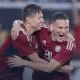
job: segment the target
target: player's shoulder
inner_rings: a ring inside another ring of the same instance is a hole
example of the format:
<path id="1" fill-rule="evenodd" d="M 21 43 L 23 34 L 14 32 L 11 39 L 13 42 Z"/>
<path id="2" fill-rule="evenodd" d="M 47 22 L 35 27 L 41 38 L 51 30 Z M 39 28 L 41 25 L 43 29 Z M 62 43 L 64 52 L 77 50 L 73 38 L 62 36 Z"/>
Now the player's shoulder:
<path id="1" fill-rule="evenodd" d="M 19 37 L 25 37 L 25 35 L 21 30 L 19 33 Z"/>
<path id="2" fill-rule="evenodd" d="M 25 34 L 21 31 L 19 33 L 19 37 L 18 35 L 17 40 L 26 40 L 27 39 Z"/>
<path id="3" fill-rule="evenodd" d="M 50 26 L 48 25 L 44 26 L 41 27 L 41 32 L 50 32 Z"/>

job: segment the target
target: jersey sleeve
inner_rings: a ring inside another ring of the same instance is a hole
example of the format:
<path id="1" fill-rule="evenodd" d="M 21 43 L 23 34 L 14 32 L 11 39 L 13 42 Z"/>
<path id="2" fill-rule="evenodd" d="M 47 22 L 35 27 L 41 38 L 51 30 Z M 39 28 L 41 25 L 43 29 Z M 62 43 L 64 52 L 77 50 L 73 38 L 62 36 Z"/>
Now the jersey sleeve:
<path id="1" fill-rule="evenodd" d="M 17 49 L 21 56 L 27 56 L 36 52 L 34 48 L 30 42 L 28 42 L 27 38 L 21 31 L 20 34 L 18 38 L 14 41 L 14 47 Z"/>
<path id="2" fill-rule="evenodd" d="M 6 40 L 2 45 L 0 48 L 0 56 L 4 54 L 4 53 L 10 45 L 11 43 L 12 45 L 13 39 L 12 40 L 11 35 L 9 35 Z"/>
<path id="3" fill-rule="evenodd" d="M 40 40 L 40 42 L 42 42 L 42 40 L 45 40 L 46 39 L 46 37 L 44 37 L 48 35 L 48 33 L 50 33 L 50 30 L 48 28 L 45 28 L 43 27 L 41 29 L 38 35 L 38 39 Z M 44 35 L 46 35 L 44 36 Z"/>
<path id="4" fill-rule="evenodd" d="M 40 31 L 43 32 L 50 32 L 50 27 L 48 26 L 46 27 L 42 27 Z"/>
<path id="5" fill-rule="evenodd" d="M 61 51 L 61 52 L 57 54 L 52 58 L 54 59 L 60 63 L 62 64 L 60 65 L 63 65 L 73 57 L 75 51 L 75 47 L 73 47 L 73 49 L 71 51 L 66 49 L 65 46 Z"/>

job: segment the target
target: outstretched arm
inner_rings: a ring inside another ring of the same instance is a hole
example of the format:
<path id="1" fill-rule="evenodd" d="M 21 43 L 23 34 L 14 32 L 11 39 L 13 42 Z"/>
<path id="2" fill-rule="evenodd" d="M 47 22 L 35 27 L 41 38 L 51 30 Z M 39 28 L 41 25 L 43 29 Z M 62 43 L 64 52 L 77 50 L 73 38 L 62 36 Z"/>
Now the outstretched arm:
<path id="1" fill-rule="evenodd" d="M 35 62 L 24 60 L 18 56 L 14 56 L 13 58 L 9 58 L 8 61 L 8 65 L 11 67 L 17 67 L 24 66 L 28 67 L 42 71 L 47 72 L 52 72 L 54 70 L 59 72 L 68 73 L 72 71 L 70 70 L 74 69 L 72 67 L 67 65 L 61 66 L 62 65 L 58 62 L 52 59 L 50 62 L 44 63 L 46 62 L 40 62 L 39 60 L 39 63 L 36 59 L 36 62 Z"/>
<path id="2" fill-rule="evenodd" d="M 68 61 L 71 59 L 74 54 L 75 49 L 75 45 L 72 49 L 72 51 L 66 50 L 65 47 L 63 49 L 60 53 L 55 55 L 53 58 L 54 59 L 49 60 L 51 61 L 47 63 L 46 64 L 41 62 L 32 62 L 24 60 L 17 56 L 12 57 L 14 58 L 10 58 L 9 57 L 8 62 L 11 68 L 12 67 L 21 66 L 25 66 L 39 70 L 46 72 L 51 72 L 58 69 L 62 67 L 61 65 L 63 65 Z M 69 67 L 69 69 L 72 69 L 72 67 Z M 66 68 L 65 70 L 67 70 Z"/>

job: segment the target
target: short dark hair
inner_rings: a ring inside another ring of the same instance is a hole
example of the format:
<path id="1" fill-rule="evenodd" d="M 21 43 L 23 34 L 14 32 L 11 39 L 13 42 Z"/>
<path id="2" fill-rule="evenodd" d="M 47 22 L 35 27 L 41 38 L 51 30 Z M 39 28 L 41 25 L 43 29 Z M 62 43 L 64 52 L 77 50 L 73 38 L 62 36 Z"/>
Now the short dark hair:
<path id="1" fill-rule="evenodd" d="M 41 7 L 35 4 L 29 4 L 27 5 L 26 5 L 22 11 L 22 18 L 25 22 L 26 17 L 29 17 L 35 15 L 38 11 L 38 13 L 42 11 Z"/>
<path id="2" fill-rule="evenodd" d="M 52 22 L 53 22 L 59 19 L 60 20 L 61 19 L 65 20 L 69 18 L 68 17 L 65 13 L 61 12 L 59 12 L 55 13 L 52 17 Z"/>

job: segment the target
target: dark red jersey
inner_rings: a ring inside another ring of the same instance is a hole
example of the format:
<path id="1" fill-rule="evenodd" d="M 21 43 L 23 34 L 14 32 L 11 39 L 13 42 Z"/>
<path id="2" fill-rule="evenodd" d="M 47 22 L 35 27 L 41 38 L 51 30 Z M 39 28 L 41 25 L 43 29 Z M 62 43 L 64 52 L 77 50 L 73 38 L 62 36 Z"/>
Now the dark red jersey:
<path id="1" fill-rule="evenodd" d="M 54 59 L 63 65 L 66 65 L 64 64 L 68 65 L 70 60 L 72 57 L 74 53 L 75 49 L 73 46 L 73 49 L 71 51 L 66 49 L 67 43 L 68 42 L 64 42 L 58 43 L 60 42 L 54 42 L 51 37 L 51 32 L 46 28 L 42 28 L 40 32 L 39 33 L 38 38 L 38 42 L 41 48 L 40 53 L 41 54 L 43 54 L 39 56 L 41 57 L 49 61 L 49 60 L 53 58 Z M 48 73 L 40 72 L 38 71 L 33 73 L 36 74 L 35 77 L 36 75 L 38 76 L 37 79 L 36 78 L 36 77 L 33 79 L 36 80 L 40 80 L 39 79 L 43 80 L 43 76 L 41 79 L 41 75 L 42 77 L 45 73 L 48 77 L 44 78 L 47 80 L 51 80 L 49 79 L 54 80 L 70 80 L 69 74 L 60 72 L 54 71 L 51 73 L 50 74 Z M 47 78 L 50 77 L 50 79 Z M 39 76 L 38 74 L 39 72 Z"/>
<path id="2" fill-rule="evenodd" d="M 8 57 L 10 57 L 14 55 L 18 55 L 22 57 L 24 56 L 28 57 L 27 56 L 34 53 L 35 52 L 35 48 L 37 45 L 37 43 L 35 38 L 34 36 L 32 41 L 28 41 L 28 35 L 24 35 L 21 31 L 18 37 L 15 41 L 13 40 L 12 39 L 10 34 L 7 39 L 1 47 L 0 50 L 0 80 L 22 80 L 22 69 L 23 71 L 22 67 L 10 68 L 9 67 L 7 63 Z M 9 47 L 12 46 L 14 49 L 11 48 L 11 50 Z M 9 50 L 10 51 L 6 50 L 9 48 Z"/>

